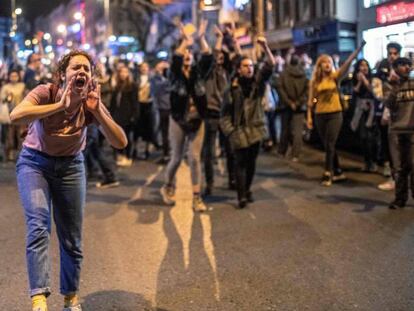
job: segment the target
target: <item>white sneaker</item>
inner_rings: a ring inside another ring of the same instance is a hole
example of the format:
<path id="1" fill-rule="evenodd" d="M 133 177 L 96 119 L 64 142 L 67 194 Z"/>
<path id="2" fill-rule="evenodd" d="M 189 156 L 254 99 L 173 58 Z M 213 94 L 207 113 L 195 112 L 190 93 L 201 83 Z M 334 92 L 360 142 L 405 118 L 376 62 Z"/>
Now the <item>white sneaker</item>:
<path id="1" fill-rule="evenodd" d="M 378 189 L 385 191 L 391 191 L 395 189 L 395 181 L 392 179 L 389 180 L 383 183 L 378 185 Z"/>
<path id="2" fill-rule="evenodd" d="M 79 304 L 77 305 L 63 308 L 63 310 L 61 311 L 82 311 L 81 304 Z"/>

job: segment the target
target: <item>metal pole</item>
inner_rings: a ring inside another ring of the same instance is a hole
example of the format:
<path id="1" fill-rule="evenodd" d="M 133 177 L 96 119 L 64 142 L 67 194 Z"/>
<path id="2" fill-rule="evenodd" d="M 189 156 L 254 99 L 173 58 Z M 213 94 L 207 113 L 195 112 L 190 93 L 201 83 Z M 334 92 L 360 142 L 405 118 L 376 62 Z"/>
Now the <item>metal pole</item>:
<path id="1" fill-rule="evenodd" d="M 110 0 L 104 0 L 104 17 L 106 25 L 105 32 L 105 42 L 104 47 L 105 55 L 109 55 L 109 36 L 111 36 L 113 30 L 110 18 Z"/>
<path id="2" fill-rule="evenodd" d="M 15 40 L 16 39 L 14 39 L 17 34 L 17 16 L 15 12 L 16 3 L 15 0 L 11 0 L 11 8 L 12 12 L 11 13 L 12 19 L 12 23 L 11 32 L 13 31 L 15 34 L 14 38 L 12 38 L 11 40 L 12 48 L 12 60 L 13 62 L 16 61 L 17 51 L 17 44 Z"/>
<path id="3" fill-rule="evenodd" d="M 255 21 L 256 27 L 253 39 L 254 39 L 255 55 L 258 60 L 261 56 L 261 52 L 262 53 L 260 46 L 258 46 L 257 41 L 257 37 L 259 36 L 263 36 L 264 34 L 264 0 L 254 0 L 254 4 L 256 5 L 255 17 Z"/>
<path id="4" fill-rule="evenodd" d="M 256 34 L 257 36 L 264 35 L 264 0 L 256 0 L 256 5 L 257 3 L 256 9 L 257 7 L 256 16 Z"/>

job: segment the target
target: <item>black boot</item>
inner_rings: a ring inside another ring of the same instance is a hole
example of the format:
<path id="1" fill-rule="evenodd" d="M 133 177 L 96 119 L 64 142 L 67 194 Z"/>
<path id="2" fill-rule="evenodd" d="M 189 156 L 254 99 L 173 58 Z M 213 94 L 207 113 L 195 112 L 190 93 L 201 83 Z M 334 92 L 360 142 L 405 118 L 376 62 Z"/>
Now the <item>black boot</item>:
<path id="1" fill-rule="evenodd" d="M 405 206 L 405 202 L 403 201 L 397 200 L 395 200 L 389 204 L 389 209 L 393 209 L 394 210 L 400 208 L 404 208 Z"/>
<path id="2" fill-rule="evenodd" d="M 254 198 L 252 192 L 253 191 L 248 191 L 246 195 L 247 199 L 248 204 L 249 203 L 253 203 L 254 202 Z"/>

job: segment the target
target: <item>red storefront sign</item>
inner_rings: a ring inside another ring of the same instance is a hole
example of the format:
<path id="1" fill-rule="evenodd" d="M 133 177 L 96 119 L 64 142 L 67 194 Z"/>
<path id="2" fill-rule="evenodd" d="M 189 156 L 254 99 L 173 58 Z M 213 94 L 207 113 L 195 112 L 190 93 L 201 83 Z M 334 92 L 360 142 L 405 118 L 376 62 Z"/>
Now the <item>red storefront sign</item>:
<path id="1" fill-rule="evenodd" d="M 380 6 L 376 8 L 377 17 L 376 19 L 378 24 L 384 24 L 393 23 L 410 19 L 414 19 L 414 2 L 409 3 L 405 2 L 399 2 L 397 3 Z"/>

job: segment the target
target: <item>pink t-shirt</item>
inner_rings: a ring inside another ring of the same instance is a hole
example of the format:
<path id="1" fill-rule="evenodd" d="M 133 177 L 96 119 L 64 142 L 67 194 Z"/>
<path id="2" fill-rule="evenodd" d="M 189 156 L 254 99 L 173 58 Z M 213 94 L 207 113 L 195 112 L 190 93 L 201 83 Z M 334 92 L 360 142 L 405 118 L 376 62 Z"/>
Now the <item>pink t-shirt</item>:
<path id="1" fill-rule="evenodd" d="M 23 143 L 24 146 L 40 151 L 52 156 L 69 156 L 78 154 L 85 148 L 86 140 L 87 125 L 93 122 L 98 123 L 91 113 L 81 104 L 73 113 L 67 114 L 63 111 L 54 114 L 45 118 L 36 120 L 29 124 L 28 129 L 28 133 Z M 60 88 L 54 99 L 51 84 L 47 84 L 38 86 L 29 93 L 24 99 L 36 105 L 44 105 L 59 102 L 63 92 Z"/>

